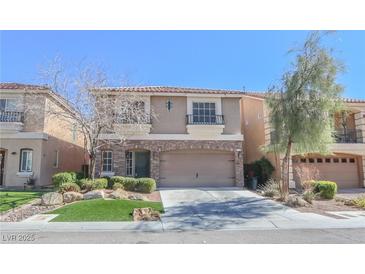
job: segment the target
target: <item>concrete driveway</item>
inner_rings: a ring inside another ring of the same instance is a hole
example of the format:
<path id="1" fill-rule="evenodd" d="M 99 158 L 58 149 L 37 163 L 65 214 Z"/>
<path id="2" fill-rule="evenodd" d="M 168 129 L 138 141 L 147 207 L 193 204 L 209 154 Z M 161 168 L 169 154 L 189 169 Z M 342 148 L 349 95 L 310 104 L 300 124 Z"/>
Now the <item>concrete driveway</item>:
<path id="1" fill-rule="evenodd" d="M 261 229 L 276 228 L 284 223 L 295 224 L 295 222 L 318 221 L 326 221 L 329 217 L 308 213 L 301 213 L 291 208 L 287 207 L 249 191 L 238 188 L 197 188 L 193 189 L 161 189 L 160 192 L 165 211 L 162 217 L 162 222 L 164 229 L 182 229 L 180 230 L 191 229 L 239 229 L 251 227 L 253 228 L 260 227 Z"/>

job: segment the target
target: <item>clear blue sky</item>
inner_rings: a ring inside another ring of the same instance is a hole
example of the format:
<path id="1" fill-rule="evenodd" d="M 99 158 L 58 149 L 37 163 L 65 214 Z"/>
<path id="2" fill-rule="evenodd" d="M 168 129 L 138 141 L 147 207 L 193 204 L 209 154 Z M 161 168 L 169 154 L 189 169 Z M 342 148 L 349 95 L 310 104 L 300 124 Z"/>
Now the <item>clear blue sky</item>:
<path id="1" fill-rule="evenodd" d="M 289 68 L 290 56 L 286 55 L 288 49 L 301 43 L 307 35 L 306 31 L 1 31 L 0 80 L 4 82 L 13 82 L 40 83 L 38 79 L 38 67 L 58 54 L 69 62 L 78 62 L 84 58 L 104 64 L 112 77 L 126 74 L 131 84 L 146 85 L 163 85 L 231 89 L 240 89 L 264 91 L 272 84 L 276 83 L 285 69 Z M 338 79 L 345 87 L 345 97 L 365 98 L 365 31 L 340 31 L 327 37 L 325 42 L 335 48 L 335 54 L 346 63 L 347 72 Z"/>

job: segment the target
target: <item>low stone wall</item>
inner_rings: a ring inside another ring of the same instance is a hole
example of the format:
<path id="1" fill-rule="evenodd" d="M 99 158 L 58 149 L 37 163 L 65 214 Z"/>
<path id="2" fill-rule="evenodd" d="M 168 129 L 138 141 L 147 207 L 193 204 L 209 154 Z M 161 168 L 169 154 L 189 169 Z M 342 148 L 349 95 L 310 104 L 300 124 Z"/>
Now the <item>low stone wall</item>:
<path id="1" fill-rule="evenodd" d="M 115 141 L 107 141 L 104 146 L 101 147 L 96 157 L 96 171 L 97 175 L 100 174 L 102 165 L 101 158 L 101 150 L 113 150 L 113 171 L 115 175 L 126 176 L 125 152 L 129 150 L 147 150 L 151 152 L 150 157 L 150 167 L 151 177 L 155 179 L 157 183 L 159 182 L 160 168 L 160 152 L 183 150 L 197 150 L 201 149 L 205 150 L 230 151 L 234 153 L 235 157 L 235 181 L 237 186 L 242 186 L 244 181 L 243 168 L 243 162 L 242 141 L 215 141 L 211 140 L 207 141 L 201 140 L 167 140 L 169 141 L 161 140 L 128 140 L 123 142 Z"/>

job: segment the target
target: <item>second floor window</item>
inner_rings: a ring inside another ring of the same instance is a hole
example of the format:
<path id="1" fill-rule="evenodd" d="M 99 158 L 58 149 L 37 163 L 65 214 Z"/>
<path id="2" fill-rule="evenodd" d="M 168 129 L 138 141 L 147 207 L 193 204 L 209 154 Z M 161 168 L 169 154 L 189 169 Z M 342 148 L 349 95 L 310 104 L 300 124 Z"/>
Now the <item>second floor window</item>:
<path id="1" fill-rule="evenodd" d="M 17 105 L 16 99 L 0 99 L 0 111 L 16 111 Z"/>
<path id="2" fill-rule="evenodd" d="M 216 108 L 215 103 L 205 102 L 193 102 L 193 122 L 196 123 L 208 124 L 212 123 L 216 123 Z"/>
<path id="3" fill-rule="evenodd" d="M 102 154 L 102 171 L 105 172 L 112 172 L 112 151 L 103 151 Z"/>
<path id="4" fill-rule="evenodd" d="M 20 166 L 19 171 L 22 172 L 32 172 L 32 152 L 34 152 L 30 149 L 21 149 L 20 156 Z"/>

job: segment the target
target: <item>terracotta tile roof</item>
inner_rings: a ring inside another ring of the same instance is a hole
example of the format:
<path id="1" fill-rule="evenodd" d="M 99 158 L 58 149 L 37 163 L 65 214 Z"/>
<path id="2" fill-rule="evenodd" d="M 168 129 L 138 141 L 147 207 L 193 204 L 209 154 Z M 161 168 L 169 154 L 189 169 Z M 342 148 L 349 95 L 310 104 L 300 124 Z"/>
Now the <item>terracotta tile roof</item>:
<path id="1" fill-rule="evenodd" d="M 263 99 L 269 94 L 266 92 L 243 92 L 243 95 L 245 95 L 262 99 Z M 346 98 L 343 98 L 343 101 L 347 103 L 365 103 L 365 99 Z"/>
<path id="2" fill-rule="evenodd" d="M 14 83 L 0 83 L 0 89 L 16 90 L 19 89 L 37 90 L 45 90 L 49 89 L 45 86 L 37 85 L 28 84 Z"/>
<path id="3" fill-rule="evenodd" d="M 243 91 L 235 90 L 212 89 L 202 88 L 196 88 L 180 87 L 158 86 L 138 86 L 136 87 L 109 87 L 101 88 L 101 90 L 113 91 L 128 92 L 140 92 L 163 93 L 186 93 L 207 94 L 236 94 L 241 95 Z"/>

